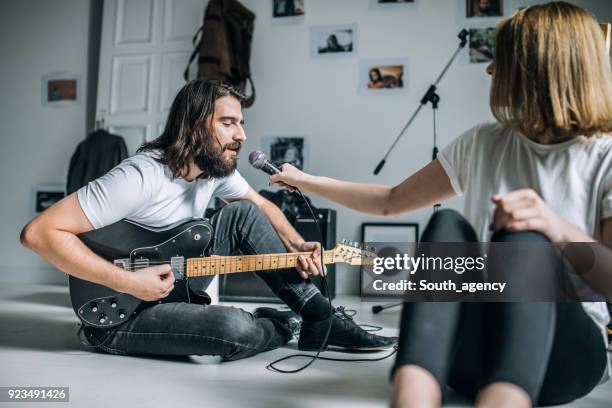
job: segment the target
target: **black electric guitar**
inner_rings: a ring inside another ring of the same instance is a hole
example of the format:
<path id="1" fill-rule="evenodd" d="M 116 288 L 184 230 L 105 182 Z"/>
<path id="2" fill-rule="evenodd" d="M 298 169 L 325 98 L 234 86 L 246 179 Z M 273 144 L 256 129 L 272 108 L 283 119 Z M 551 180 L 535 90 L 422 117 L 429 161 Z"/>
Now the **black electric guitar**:
<path id="1" fill-rule="evenodd" d="M 160 264 L 169 264 L 176 281 L 174 290 L 165 298 L 158 302 L 170 302 L 185 298 L 177 291 L 186 290 L 184 283 L 187 279 L 191 278 L 233 273 L 292 268 L 296 266 L 298 256 L 311 254 L 306 252 L 231 256 L 215 256 L 205 257 L 213 236 L 213 227 L 206 219 L 194 219 L 162 229 L 152 228 L 124 220 L 111 225 L 79 235 L 80 240 L 94 252 L 105 259 L 128 271 Z M 85 325 L 101 328 L 114 327 L 127 321 L 144 301 L 125 293 L 120 293 L 101 285 L 70 276 L 69 283 L 72 307 L 77 315 Z M 357 244 L 344 244 L 338 244 L 331 250 L 324 250 L 323 258 L 326 265 L 340 262 L 356 265 L 362 265 L 362 249 L 356 248 Z"/>

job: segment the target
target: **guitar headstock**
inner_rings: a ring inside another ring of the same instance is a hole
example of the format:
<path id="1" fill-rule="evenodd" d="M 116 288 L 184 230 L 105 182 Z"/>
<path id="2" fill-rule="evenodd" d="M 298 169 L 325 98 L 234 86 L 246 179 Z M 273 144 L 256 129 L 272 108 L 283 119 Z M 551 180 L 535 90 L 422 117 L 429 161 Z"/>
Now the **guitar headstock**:
<path id="1" fill-rule="evenodd" d="M 360 247 L 359 243 L 352 243 L 342 239 L 342 242 L 335 245 L 333 249 L 333 258 L 335 262 L 343 262 L 355 266 L 368 265 L 372 265 L 373 259 L 377 257 L 376 253 Z"/>

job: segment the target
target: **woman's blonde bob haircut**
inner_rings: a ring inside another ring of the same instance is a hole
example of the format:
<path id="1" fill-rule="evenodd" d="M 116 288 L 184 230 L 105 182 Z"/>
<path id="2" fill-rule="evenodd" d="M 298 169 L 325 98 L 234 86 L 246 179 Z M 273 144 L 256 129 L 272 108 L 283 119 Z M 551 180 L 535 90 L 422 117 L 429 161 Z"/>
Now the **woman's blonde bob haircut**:
<path id="1" fill-rule="evenodd" d="M 612 80 L 610 60 L 602 31 L 595 19 L 586 11 L 576 6 L 563 2 L 553 2 L 547 4 L 528 7 L 519 11 L 511 17 L 501 21 L 497 27 L 493 74 L 490 101 L 492 113 L 500 123 L 515 129 L 529 137 L 545 143 L 551 143 L 580 135 L 587 136 L 612 132 Z"/>

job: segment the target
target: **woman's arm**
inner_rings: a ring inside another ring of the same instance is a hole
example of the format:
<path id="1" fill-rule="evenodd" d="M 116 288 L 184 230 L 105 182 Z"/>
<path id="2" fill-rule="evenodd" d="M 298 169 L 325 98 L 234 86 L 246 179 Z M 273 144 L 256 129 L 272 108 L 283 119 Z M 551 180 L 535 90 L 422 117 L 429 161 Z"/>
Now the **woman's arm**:
<path id="1" fill-rule="evenodd" d="M 288 164 L 281 165 L 282 172 L 270 177 L 270 183 L 282 183 L 299 188 L 303 192 L 317 195 L 358 211 L 376 215 L 393 215 L 431 206 L 452 197 L 455 193 L 448 177 L 438 160 L 434 160 L 395 187 L 377 184 L 356 183 L 338 180 L 326 177 L 314 176 L 303 172 Z"/>

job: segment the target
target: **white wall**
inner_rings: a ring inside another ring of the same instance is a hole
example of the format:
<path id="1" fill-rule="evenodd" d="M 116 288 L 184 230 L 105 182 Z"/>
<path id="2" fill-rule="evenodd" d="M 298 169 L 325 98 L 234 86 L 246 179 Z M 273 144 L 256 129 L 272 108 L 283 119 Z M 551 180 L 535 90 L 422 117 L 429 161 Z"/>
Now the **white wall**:
<path id="1" fill-rule="evenodd" d="M 85 137 L 86 92 L 81 93 L 82 99 L 78 106 L 59 108 L 41 106 L 41 82 L 44 75 L 60 71 L 80 74 L 84 92 L 87 79 L 87 51 L 90 2 L 81 0 L 15 0 L 0 2 L 0 84 L 3 97 L 0 106 L 0 184 L 2 191 L 0 210 L 0 280 L 27 280 L 50 281 L 63 280 L 63 275 L 49 269 L 48 264 L 32 253 L 24 249 L 19 242 L 19 232 L 32 215 L 32 189 L 34 185 L 46 183 L 65 183 L 69 159 L 77 143 Z"/>
<path id="2" fill-rule="evenodd" d="M 305 168 L 312 173 L 353 181 L 395 184 L 431 160 L 432 142 L 432 115 L 430 106 L 425 108 L 393 152 L 379 176 L 373 176 L 373 170 L 399 131 L 417 106 L 421 97 L 435 79 L 458 45 L 457 35 L 462 27 L 491 25 L 478 21 L 469 21 L 464 18 L 465 0 L 415 0 L 415 4 L 376 5 L 374 0 L 305 0 L 306 14 L 302 21 L 272 19 L 272 1 L 244 0 L 244 4 L 257 14 L 251 65 L 258 94 L 256 104 L 245 112 L 248 151 L 262 148 L 262 136 L 305 136 L 311 145 Z M 485 64 L 469 64 L 465 49 L 439 85 L 441 100 L 438 117 L 439 129 L 438 143 L 441 148 L 465 130 L 482 121 L 492 120 L 488 105 L 489 77 L 484 73 Z M 409 65 L 405 76 L 409 92 L 400 96 L 362 96 L 357 93 L 360 58 L 408 57 Z M 357 55 L 349 58 L 314 59 L 309 56 L 310 27 L 314 25 L 353 23 L 358 25 L 359 47 Z M 338 239 L 360 240 L 360 227 L 362 222 L 417 222 L 423 227 L 431 213 L 430 209 L 397 217 L 387 218 L 364 215 L 313 197 L 316 206 L 336 208 L 338 212 Z M 358 293 L 358 269 L 341 266 L 338 270 L 338 288 L 341 293 Z M 244 159 L 239 169 L 256 188 L 267 188 L 266 177 L 251 170 Z M 612 3 L 608 0 L 590 0 L 585 2 L 609 20 L 612 13 Z M 461 199 L 454 199 L 443 206 L 461 208 Z M 512 0 L 505 0 L 509 10 L 515 4 Z"/>

